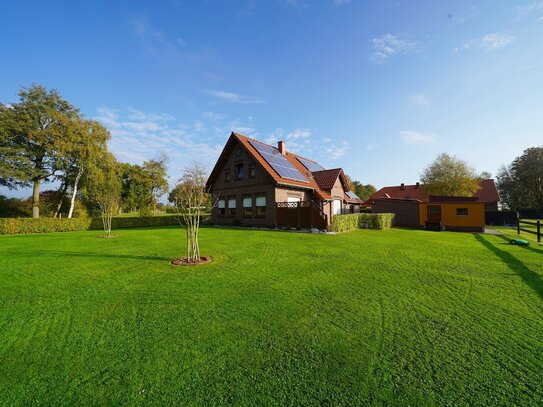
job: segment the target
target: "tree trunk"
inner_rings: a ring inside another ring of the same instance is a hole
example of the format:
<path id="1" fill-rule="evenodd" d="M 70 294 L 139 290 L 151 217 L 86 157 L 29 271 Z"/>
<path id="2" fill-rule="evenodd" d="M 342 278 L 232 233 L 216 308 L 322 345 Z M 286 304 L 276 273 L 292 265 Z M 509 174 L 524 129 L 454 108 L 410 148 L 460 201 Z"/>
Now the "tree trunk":
<path id="1" fill-rule="evenodd" d="M 32 206 L 32 218 L 39 218 L 39 198 L 40 180 L 35 180 L 33 183 L 33 187 Z"/>
<path id="2" fill-rule="evenodd" d="M 73 213 L 75 204 L 75 201 L 77 193 L 78 187 L 78 183 L 82 175 L 82 171 L 79 171 L 75 179 L 74 183 L 73 190 L 70 202 L 70 206 L 67 218 L 72 218 Z"/>
<path id="3" fill-rule="evenodd" d="M 60 192 L 59 202 L 56 209 L 54 216 L 54 218 L 58 218 L 62 207 L 63 201 L 64 198 L 68 187 L 67 183 L 64 183 L 63 188 L 61 194 Z"/>

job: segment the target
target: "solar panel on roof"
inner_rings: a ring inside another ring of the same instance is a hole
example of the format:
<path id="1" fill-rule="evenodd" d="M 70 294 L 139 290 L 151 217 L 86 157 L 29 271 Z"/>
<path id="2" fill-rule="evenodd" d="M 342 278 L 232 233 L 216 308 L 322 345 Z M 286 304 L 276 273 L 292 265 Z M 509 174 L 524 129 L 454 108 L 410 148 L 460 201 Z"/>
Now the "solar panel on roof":
<path id="1" fill-rule="evenodd" d="M 360 199 L 354 192 L 350 191 L 349 190 L 346 194 L 352 199 Z"/>
<path id="2" fill-rule="evenodd" d="M 321 171 L 326 169 L 319 164 L 315 162 L 299 157 L 297 157 L 298 161 L 300 161 L 308 170 L 313 171 Z"/>
<path id="3" fill-rule="evenodd" d="M 283 178 L 285 178 L 303 182 L 308 182 L 307 180 L 279 151 L 272 147 L 257 142 L 249 141 L 249 142 L 278 174 Z"/>

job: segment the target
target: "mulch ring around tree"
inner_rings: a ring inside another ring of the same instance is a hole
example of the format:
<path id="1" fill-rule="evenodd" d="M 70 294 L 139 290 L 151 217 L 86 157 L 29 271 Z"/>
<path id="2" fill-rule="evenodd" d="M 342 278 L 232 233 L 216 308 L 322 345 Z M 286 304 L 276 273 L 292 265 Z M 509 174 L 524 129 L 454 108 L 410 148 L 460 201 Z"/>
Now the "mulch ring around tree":
<path id="1" fill-rule="evenodd" d="M 171 264 L 177 266 L 192 266 L 210 263 L 213 260 L 211 256 L 201 256 L 199 261 L 189 261 L 186 257 L 174 259 L 171 260 Z"/>

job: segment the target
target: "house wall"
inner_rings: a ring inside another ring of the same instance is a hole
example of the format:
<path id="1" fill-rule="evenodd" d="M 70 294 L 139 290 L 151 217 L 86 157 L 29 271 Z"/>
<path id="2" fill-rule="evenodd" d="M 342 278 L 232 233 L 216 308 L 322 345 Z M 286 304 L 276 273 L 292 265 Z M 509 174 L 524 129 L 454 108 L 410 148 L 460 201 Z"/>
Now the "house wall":
<path id="1" fill-rule="evenodd" d="M 395 213 L 394 226 L 405 227 L 420 227 L 419 212 L 419 203 L 415 201 L 399 200 L 393 200 L 381 199 L 375 201 L 372 206 L 372 213 Z"/>
<path id="2" fill-rule="evenodd" d="M 275 202 L 287 202 L 289 196 L 294 197 L 300 198 L 301 201 L 308 201 L 313 199 L 313 194 L 311 190 L 307 190 L 291 188 L 283 187 L 276 187 L 275 190 Z"/>
<path id="3" fill-rule="evenodd" d="M 270 226 L 275 226 L 275 188 L 273 180 L 251 155 L 240 145 L 237 145 L 223 165 L 219 175 L 211 190 L 216 199 L 223 199 L 228 200 L 229 197 L 236 199 L 236 212 L 235 216 L 229 216 L 227 207 L 224 216 L 220 215 L 220 211 L 216 204 L 212 211 L 212 223 L 220 225 Z M 266 216 L 262 217 L 256 217 L 256 197 L 266 195 Z M 243 217 L 243 198 L 251 196 L 253 200 L 253 215 L 250 217 Z M 234 168 L 237 163 L 243 163 L 245 170 L 244 178 L 241 180 L 235 180 Z M 254 178 L 249 178 L 248 168 L 250 164 L 255 164 L 255 174 Z M 225 182 L 225 171 L 230 170 L 230 182 Z"/>
<path id="4" fill-rule="evenodd" d="M 480 231 L 484 229 L 485 223 L 485 203 L 474 202 L 472 203 L 421 203 L 419 206 L 420 226 L 424 226 L 427 219 L 427 205 L 437 205 L 441 206 L 441 212 L 442 226 L 444 226 L 446 230 Z M 468 208 L 468 216 L 458 216 L 455 211 L 459 208 Z"/>
<path id="5" fill-rule="evenodd" d="M 283 187 L 276 187 L 274 181 L 260 165 L 239 143 L 234 148 L 231 154 L 223 164 L 217 179 L 211 188 L 211 193 L 218 199 L 223 199 L 227 202 L 231 198 L 236 199 L 236 212 L 235 216 L 230 216 L 227 207 L 225 215 L 221 215 L 217 204 L 212 210 L 212 223 L 219 225 L 230 225 L 276 227 L 276 213 L 275 202 L 287 201 L 287 195 L 298 196 L 303 200 L 311 200 L 312 191 L 300 189 Z M 256 197 L 266 195 L 266 215 L 262 217 L 256 216 Z M 253 204 L 252 216 L 243 216 L 243 197 L 251 197 Z M 235 165 L 244 163 L 245 173 L 242 180 L 235 180 Z M 255 176 L 250 179 L 248 169 L 250 164 L 255 166 Z M 226 170 L 230 170 L 230 181 L 226 183 L 225 174 Z"/>

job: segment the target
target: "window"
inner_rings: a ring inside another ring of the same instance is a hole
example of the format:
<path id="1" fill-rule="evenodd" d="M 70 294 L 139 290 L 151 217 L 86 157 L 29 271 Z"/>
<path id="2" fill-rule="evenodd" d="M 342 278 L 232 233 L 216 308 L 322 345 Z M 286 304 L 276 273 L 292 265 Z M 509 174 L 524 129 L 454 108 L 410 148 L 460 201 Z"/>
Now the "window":
<path id="1" fill-rule="evenodd" d="M 243 200 L 243 216 L 246 217 L 251 217 L 253 214 L 252 197 L 244 197 Z"/>
<path id="2" fill-rule="evenodd" d="M 226 182 L 230 182 L 231 178 L 230 170 L 228 169 L 229 170 L 225 170 L 224 175 L 225 176 L 224 181 Z"/>
<path id="3" fill-rule="evenodd" d="M 468 209 L 466 208 L 457 208 L 456 211 L 456 215 L 459 216 L 468 216 Z"/>
<path id="4" fill-rule="evenodd" d="M 224 199 L 222 199 L 218 201 L 218 205 L 219 215 L 221 216 L 225 216 L 226 213 L 225 204 L 226 203 Z"/>
<path id="5" fill-rule="evenodd" d="M 231 216 L 235 216 L 236 214 L 236 200 L 235 198 L 232 198 L 228 199 L 228 215 Z"/>
<path id="6" fill-rule="evenodd" d="M 266 215 L 266 197 L 264 196 L 260 196 L 256 197 L 256 216 L 259 217 L 265 217 Z"/>
<path id="7" fill-rule="evenodd" d="M 249 178 L 255 178 L 256 174 L 256 168 L 254 164 L 250 164 L 248 168 L 248 172 Z"/>
<path id="8" fill-rule="evenodd" d="M 244 164 L 242 163 L 240 163 L 235 165 L 235 179 L 238 180 L 243 180 L 244 176 Z"/>

